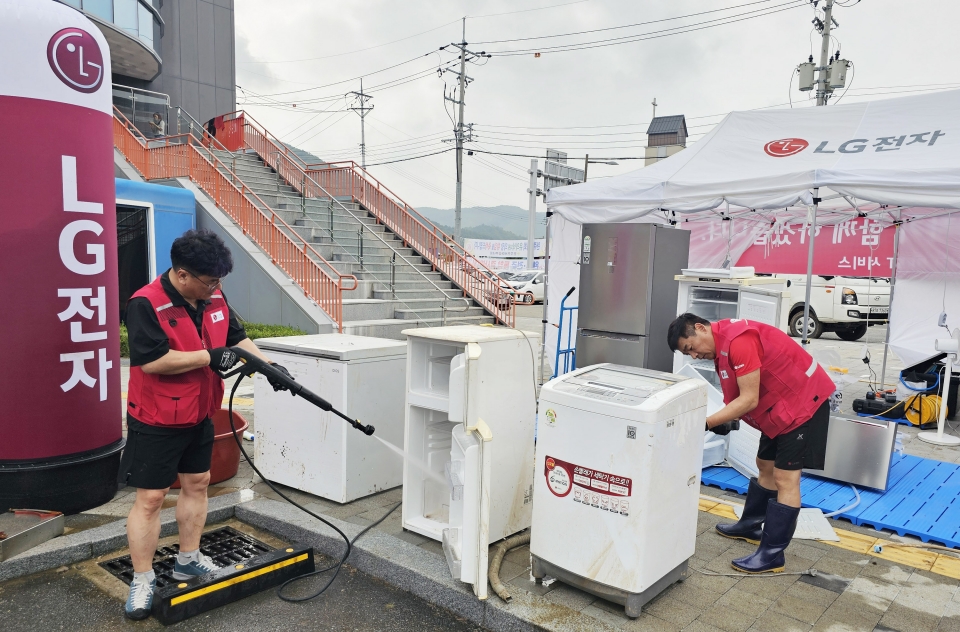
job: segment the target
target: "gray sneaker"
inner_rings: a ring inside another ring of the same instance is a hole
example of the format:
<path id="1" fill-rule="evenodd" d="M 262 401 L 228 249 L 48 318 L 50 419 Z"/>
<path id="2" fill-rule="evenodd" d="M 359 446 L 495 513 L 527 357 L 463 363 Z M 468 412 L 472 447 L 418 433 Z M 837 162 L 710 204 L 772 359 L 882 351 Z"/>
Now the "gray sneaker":
<path id="1" fill-rule="evenodd" d="M 152 604 L 156 582 L 155 580 L 148 582 L 132 582 L 130 586 L 130 590 L 128 598 L 125 605 L 125 616 L 130 619 L 135 620 L 142 620 L 151 615 Z"/>
<path id="2" fill-rule="evenodd" d="M 182 564 L 178 561 L 175 562 L 174 570 L 171 575 L 175 579 L 179 581 L 185 581 L 200 576 L 218 569 L 219 567 L 207 556 L 202 553 L 198 553 L 198 559 L 187 564 Z"/>

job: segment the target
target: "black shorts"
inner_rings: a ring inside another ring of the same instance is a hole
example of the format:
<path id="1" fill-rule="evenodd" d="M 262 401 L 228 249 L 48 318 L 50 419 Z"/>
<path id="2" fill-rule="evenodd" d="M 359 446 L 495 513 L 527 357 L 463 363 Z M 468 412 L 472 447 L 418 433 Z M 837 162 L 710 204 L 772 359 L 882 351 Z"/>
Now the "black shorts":
<path id="1" fill-rule="evenodd" d="M 829 402 L 824 402 L 807 422 L 792 430 L 772 438 L 761 434 L 757 458 L 763 460 L 774 461 L 778 470 L 822 469 L 824 465 L 829 419 Z"/>
<path id="2" fill-rule="evenodd" d="M 128 415 L 127 422 L 128 427 L 127 442 L 122 455 L 118 479 L 119 485 L 145 489 L 166 489 L 175 482 L 178 473 L 203 473 L 210 470 L 215 432 L 212 420 L 208 418 L 194 426 L 185 428 L 172 428 L 151 426 L 138 421 Z"/>

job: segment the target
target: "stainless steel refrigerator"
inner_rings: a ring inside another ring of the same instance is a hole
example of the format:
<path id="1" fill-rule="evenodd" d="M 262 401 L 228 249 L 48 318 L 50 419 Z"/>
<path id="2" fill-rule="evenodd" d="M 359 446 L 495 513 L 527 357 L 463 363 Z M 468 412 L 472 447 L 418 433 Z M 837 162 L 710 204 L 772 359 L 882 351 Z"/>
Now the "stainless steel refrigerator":
<path id="1" fill-rule="evenodd" d="M 576 363 L 580 367 L 607 362 L 668 372 L 673 371 L 673 355 L 666 342 L 667 328 L 675 317 L 679 286 L 675 278 L 688 263 L 690 232 L 659 224 L 583 224 L 580 265 L 580 282 Z"/>

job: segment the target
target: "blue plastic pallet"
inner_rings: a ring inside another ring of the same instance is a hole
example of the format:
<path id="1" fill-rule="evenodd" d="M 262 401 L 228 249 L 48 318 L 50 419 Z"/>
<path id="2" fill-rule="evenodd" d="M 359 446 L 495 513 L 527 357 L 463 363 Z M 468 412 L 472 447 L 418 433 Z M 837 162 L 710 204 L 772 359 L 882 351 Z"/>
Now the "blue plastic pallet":
<path id="1" fill-rule="evenodd" d="M 960 548 L 960 465 L 912 456 L 896 456 L 891 469 L 886 492 L 858 488 L 861 498 L 859 506 L 835 517 L 847 519 L 854 524 L 893 531 L 901 535 L 913 535 L 925 542 L 933 541 L 955 548 Z M 825 514 L 853 505 L 855 496 L 849 485 L 804 474 L 801 481 L 801 493 L 804 507 L 819 507 Z M 703 470 L 701 479 L 704 484 L 745 494 L 749 481 L 730 467 L 710 467 Z"/>

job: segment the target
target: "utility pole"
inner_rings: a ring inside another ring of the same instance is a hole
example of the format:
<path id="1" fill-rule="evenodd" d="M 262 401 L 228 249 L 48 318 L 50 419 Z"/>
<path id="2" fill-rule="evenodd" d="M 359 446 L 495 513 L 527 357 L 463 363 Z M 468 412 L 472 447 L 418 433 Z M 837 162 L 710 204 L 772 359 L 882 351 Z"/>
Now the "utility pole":
<path id="1" fill-rule="evenodd" d="M 465 93 L 466 86 L 473 80 L 465 74 L 466 62 L 485 57 L 492 57 L 484 52 L 474 53 L 468 50 L 465 35 L 465 16 L 462 22 L 462 38 L 460 43 L 449 44 L 460 51 L 459 73 L 449 68 L 445 68 L 440 72 L 449 72 L 458 76 L 459 91 L 456 98 L 446 95 L 444 99 L 450 101 L 458 106 L 458 115 L 454 129 L 456 148 L 456 200 L 455 207 L 454 240 L 459 244 L 462 240 L 461 222 L 462 204 L 463 155 L 464 144 L 473 140 L 472 124 L 464 125 Z"/>
<path id="2" fill-rule="evenodd" d="M 834 0 L 826 0 L 824 11 L 824 18 L 822 32 L 822 40 L 817 87 L 817 106 L 826 106 L 829 98 L 829 67 L 830 53 L 830 34 L 833 21 L 832 16 L 832 12 Z"/>
<path id="3" fill-rule="evenodd" d="M 657 103 L 656 98 L 654 98 L 651 104 L 653 107 L 653 114 L 652 118 L 656 118 L 656 111 Z"/>
<path id="4" fill-rule="evenodd" d="M 531 159 L 529 174 L 530 174 L 529 203 L 528 230 L 527 262 L 526 269 L 533 270 L 535 263 L 535 248 L 534 246 L 535 240 L 536 205 L 538 193 L 538 179 L 540 175 L 537 159 Z"/>
<path id="5" fill-rule="evenodd" d="M 361 164 L 362 168 L 366 169 L 365 154 L 365 127 L 364 120 L 366 115 L 375 108 L 373 105 L 366 107 L 366 103 L 374 97 L 363 93 L 362 78 L 360 80 L 360 92 L 353 91 L 347 94 L 347 96 L 354 96 L 356 105 L 348 109 L 357 112 L 361 120 L 361 142 L 360 146 L 361 152 Z"/>

